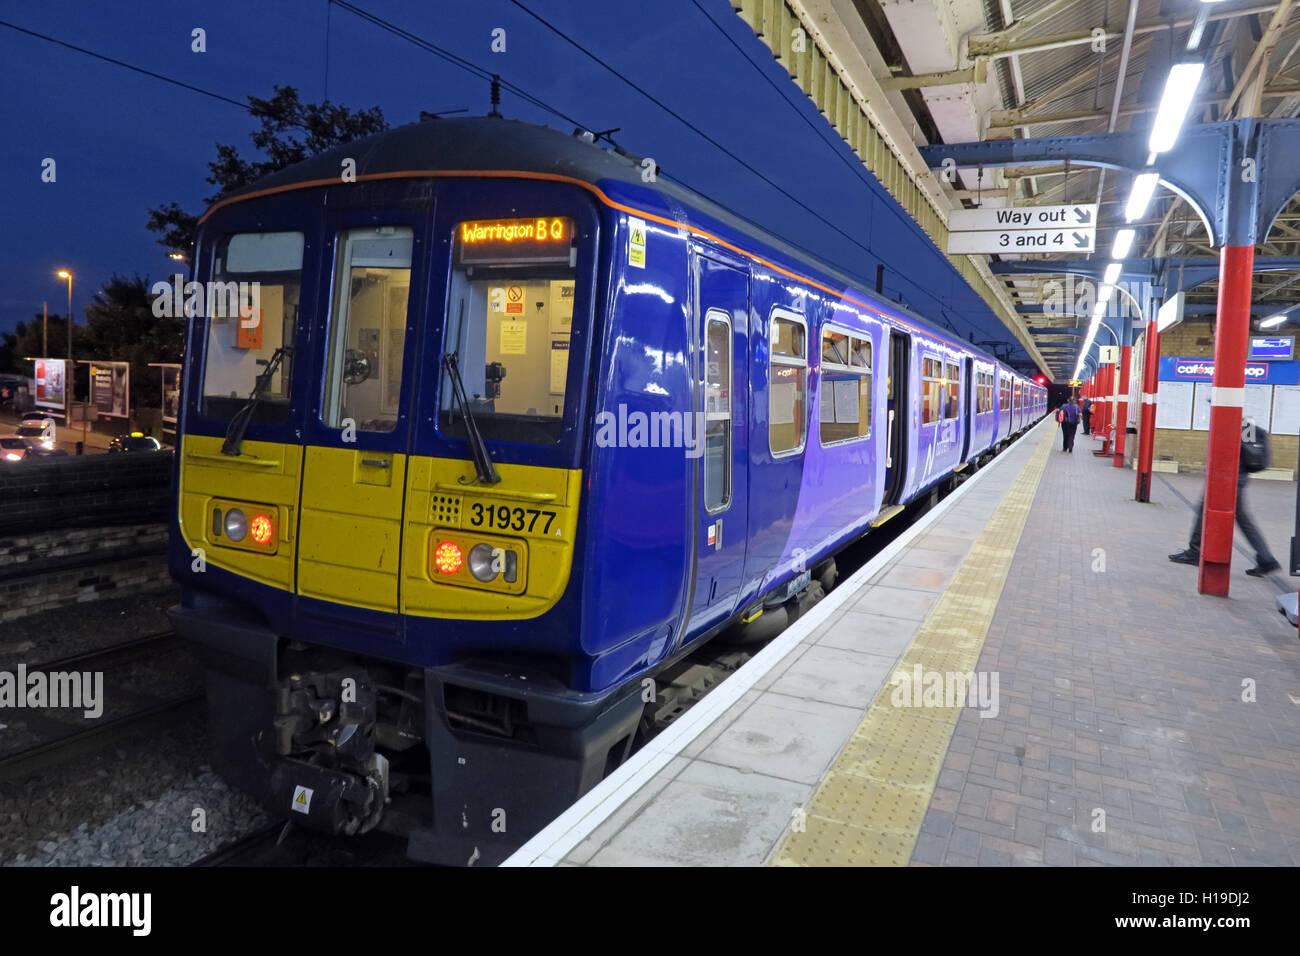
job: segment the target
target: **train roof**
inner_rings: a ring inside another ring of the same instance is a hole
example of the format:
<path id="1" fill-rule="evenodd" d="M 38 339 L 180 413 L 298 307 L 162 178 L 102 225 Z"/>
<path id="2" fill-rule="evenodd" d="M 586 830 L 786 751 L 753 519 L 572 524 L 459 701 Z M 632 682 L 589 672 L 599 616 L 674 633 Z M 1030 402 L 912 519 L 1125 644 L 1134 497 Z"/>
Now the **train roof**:
<path id="1" fill-rule="evenodd" d="M 822 263 L 813 255 L 704 196 L 659 176 L 654 183 L 643 183 L 638 159 L 546 127 L 497 117 L 433 119 L 405 125 L 344 144 L 262 178 L 215 203 L 208 214 L 223 205 L 270 192 L 339 182 L 341 163 L 346 157 L 355 160 L 357 179 L 416 172 L 493 171 L 520 172 L 569 178 L 595 186 L 612 181 L 663 195 L 668 206 L 686 206 L 760 242 L 808 268 L 865 292 L 867 281 Z M 950 340 L 1021 377 L 1026 378 L 986 352 L 896 302 L 866 292 L 887 313 L 892 312 L 941 339 Z"/>

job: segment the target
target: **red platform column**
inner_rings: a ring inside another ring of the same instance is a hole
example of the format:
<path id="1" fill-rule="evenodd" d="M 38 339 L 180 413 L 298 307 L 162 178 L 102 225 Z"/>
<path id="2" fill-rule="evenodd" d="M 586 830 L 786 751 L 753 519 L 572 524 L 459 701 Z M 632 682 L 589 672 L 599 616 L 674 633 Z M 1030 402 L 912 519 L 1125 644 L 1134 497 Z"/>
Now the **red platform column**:
<path id="1" fill-rule="evenodd" d="M 1098 404 L 1101 410 L 1101 430 L 1104 431 L 1110 420 L 1110 385 L 1112 366 L 1107 363 L 1102 365 L 1099 380 L 1099 391 Z"/>
<path id="2" fill-rule="evenodd" d="M 1129 379 L 1132 356 L 1132 346 L 1127 344 L 1121 347 L 1120 354 L 1119 374 L 1117 379 L 1118 389 L 1117 417 L 1114 449 L 1114 467 L 1120 468 L 1124 466 L 1130 383 Z"/>
<path id="3" fill-rule="evenodd" d="M 1203 594 L 1228 595 L 1241 441 L 1240 432 L 1244 394 L 1245 365 L 1248 352 L 1250 307 L 1254 246 L 1226 246 L 1222 247 L 1214 349 L 1214 367 L 1208 443 L 1206 480 L 1198 590 Z"/>
<path id="4" fill-rule="evenodd" d="M 1150 497 L 1159 367 L 1160 337 L 1154 316 L 1147 324 L 1142 374 L 1137 461 L 1137 476 L 1135 492 L 1135 500 L 1149 503 Z"/>

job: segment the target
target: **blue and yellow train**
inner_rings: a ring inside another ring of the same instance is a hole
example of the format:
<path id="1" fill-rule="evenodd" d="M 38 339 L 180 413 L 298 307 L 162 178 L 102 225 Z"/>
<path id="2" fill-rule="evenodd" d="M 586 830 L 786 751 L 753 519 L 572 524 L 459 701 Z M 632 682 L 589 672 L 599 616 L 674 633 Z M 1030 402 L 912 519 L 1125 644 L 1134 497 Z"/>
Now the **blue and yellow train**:
<path id="1" fill-rule="evenodd" d="M 1046 412 L 1045 388 L 696 194 L 642 177 L 640 165 L 578 136 L 496 118 L 428 121 L 379 134 L 291 167 L 215 204 L 201 220 L 193 276 L 210 295 L 188 330 L 170 564 L 184 595 L 171 618 L 204 660 L 216 768 L 288 818 L 343 835 L 385 826 L 410 832 L 413 855 L 442 862 L 499 861 L 630 754 L 646 709 L 646 681 L 719 632 L 768 632 L 834 582 L 836 553 L 902 508 L 988 456 Z"/>

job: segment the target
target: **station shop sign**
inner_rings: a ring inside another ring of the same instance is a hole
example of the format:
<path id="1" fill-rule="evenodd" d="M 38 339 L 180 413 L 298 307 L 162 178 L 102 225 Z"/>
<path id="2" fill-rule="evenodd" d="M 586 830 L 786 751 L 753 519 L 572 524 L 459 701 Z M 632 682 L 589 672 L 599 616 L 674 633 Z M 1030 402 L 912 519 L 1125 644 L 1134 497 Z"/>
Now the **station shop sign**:
<path id="1" fill-rule="evenodd" d="M 1212 382 L 1215 363 L 1213 358 L 1183 357 L 1161 357 L 1160 362 L 1159 377 L 1161 381 L 1188 382 Z M 1245 383 L 1277 385 L 1300 385 L 1300 361 L 1263 361 L 1247 362 L 1245 369 Z"/>

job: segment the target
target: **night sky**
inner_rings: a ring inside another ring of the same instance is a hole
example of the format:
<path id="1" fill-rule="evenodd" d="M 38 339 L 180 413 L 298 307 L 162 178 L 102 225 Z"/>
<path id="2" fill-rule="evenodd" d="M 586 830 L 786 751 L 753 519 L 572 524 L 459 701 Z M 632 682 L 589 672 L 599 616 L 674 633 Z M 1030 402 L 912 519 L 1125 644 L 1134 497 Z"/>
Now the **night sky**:
<path id="1" fill-rule="evenodd" d="M 871 283 L 882 258 L 891 272 L 885 286 L 937 321 L 941 304 L 960 333 L 1013 342 L 1013 337 L 959 279 L 953 288 L 898 261 L 889 238 L 903 223 L 903 213 L 870 194 L 865 169 L 725 0 L 524 0 L 525 4 L 833 224 L 805 210 L 506 0 L 359 0 L 356 5 L 501 76 L 592 129 L 622 128 L 615 137 L 626 149 L 655 159 L 664 172 Z M 4 212 L 0 234 L 0 332 L 39 312 L 45 299 L 53 312 L 66 312 L 66 285 L 53 274 L 62 267 L 75 273 L 73 306 L 76 316 L 113 273 L 163 279 L 173 266 L 145 225 L 149 208 L 173 200 L 195 213 L 216 189 L 204 180 L 217 143 L 231 143 L 251 157 L 251 116 L 234 106 L 0 26 L 0 84 L 5 135 L 0 138 L 0 191 Z M 468 73 L 324 0 L 143 0 L 103 3 L 86 0 L 44 0 L 0 7 L 0 19 L 243 102 L 246 95 L 269 97 L 275 84 L 296 86 L 304 103 L 327 99 L 356 109 L 378 105 L 392 127 L 416 120 L 420 110 L 488 112 L 487 84 Z M 571 125 L 507 94 L 501 103 L 504 115 L 571 132 Z M 41 163 L 48 156 L 57 161 L 57 183 L 41 182 Z M 205 28 L 207 53 L 191 52 L 191 30 Z M 506 53 L 490 52 L 493 29 L 506 29 Z"/>

